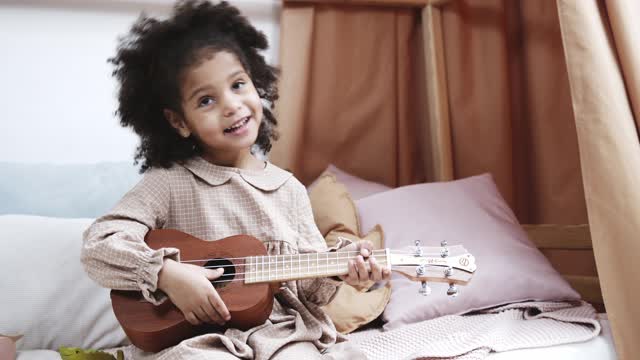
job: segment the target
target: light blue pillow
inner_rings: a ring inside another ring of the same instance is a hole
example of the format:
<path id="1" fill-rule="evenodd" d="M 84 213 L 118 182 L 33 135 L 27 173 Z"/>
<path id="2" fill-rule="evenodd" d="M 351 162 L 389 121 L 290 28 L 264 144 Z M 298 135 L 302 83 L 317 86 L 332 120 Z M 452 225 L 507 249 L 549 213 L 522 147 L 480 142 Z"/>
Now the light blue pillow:
<path id="1" fill-rule="evenodd" d="M 113 207 L 121 197 L 137 183 L 141 177 L 136 166 L 127 162 L 104 162 L 93 164 L 35 164 L 0 162 L 0 214 L 25 214 L 55 217 L 78 218 L 94 218 L 102 215 Z"/>

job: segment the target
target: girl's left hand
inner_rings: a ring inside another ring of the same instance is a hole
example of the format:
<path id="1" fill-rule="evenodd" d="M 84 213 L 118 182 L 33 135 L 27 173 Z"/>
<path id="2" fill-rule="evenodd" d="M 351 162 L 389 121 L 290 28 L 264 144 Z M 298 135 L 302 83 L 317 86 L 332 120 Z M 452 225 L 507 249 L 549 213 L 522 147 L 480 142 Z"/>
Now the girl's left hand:
<path id="1" fill-rule="evenodd" d="M 351 244 L 338 250 L 338 252 L 346 252 L 344 251 L 358 252 L 358 255 L 348 261 L 348 274 L 340 276 L 341 279 L 351 286 L 365 285 L 368 281 L 377 281 L 390 279 L 391 272 L 389 268 L 379 265 L 374 256 L 370 256 L 373 252 L 373 244 L 369 241 L 366 240 Z M 367 263 L 369 268 L 367 270 Z"/>

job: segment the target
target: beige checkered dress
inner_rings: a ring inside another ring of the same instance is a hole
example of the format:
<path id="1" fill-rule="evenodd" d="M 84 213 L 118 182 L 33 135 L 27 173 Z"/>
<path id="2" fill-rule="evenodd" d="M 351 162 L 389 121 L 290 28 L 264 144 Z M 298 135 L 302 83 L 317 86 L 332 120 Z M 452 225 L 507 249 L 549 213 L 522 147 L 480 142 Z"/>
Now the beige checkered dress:
<path id="1" fill-rule="evenodd" d="M 85 231 L 82 261 L 89 276 L 104 287 L 127 290 L 140 290 L 148 300 L 158 304 L 167 298 L 157 287 L 158 273 L 165 257 L 178 258 L 178 250 L 173 248 L 151 250 L 144 242 L 144 236 L 150 229 L 167 228 L 177 229 L 202 239 L 219 239 L 238 234 L 248 234 L 262 240 L 270 255 L 328 251 L 324 239 L 316 227 L 305 187 L 289 173 L 268 162 L 262 171 L 252 171 L 214 165 L 198 157 L 182 165 L 175 165 L 168 169 L 152 169 L 146 172 L 142 180 L 107 214 L 99 218 Z M 351 359 L 364 358 L 361 352 L 337 333 L 331 321 L 319 306 L 328 303 L 336 293 L 340 282 L 326 278 L 288 282 L 284 290 L 277 294 L 272 313 L 267 323 L 246 331 L 228 329 L 223 334 L 212 333 L 185 340 L 179 344 L 155 354 L 145 352 L 132 346 L 126 349 L 130 358 L 141 359 L 325 359 Z"/>

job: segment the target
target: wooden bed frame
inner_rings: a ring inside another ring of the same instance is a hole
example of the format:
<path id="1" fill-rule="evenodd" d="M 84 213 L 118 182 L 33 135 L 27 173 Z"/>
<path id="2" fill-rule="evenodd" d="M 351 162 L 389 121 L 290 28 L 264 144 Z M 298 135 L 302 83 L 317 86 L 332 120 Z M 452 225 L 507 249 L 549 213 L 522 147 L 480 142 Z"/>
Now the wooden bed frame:
<path id="1" fill-rule="evenodd" d="M 544 224 L 540 225 L 522 225 L 529 237 L 548 259 L 556 270 L 562 274 L 575 290 L 579 292 L 584 300 L 590 303 L 600 312 L 605 312 L 605 309 L 596 266 L 589 227 L 587 224 L 579 225 L 559 225 Z"/>

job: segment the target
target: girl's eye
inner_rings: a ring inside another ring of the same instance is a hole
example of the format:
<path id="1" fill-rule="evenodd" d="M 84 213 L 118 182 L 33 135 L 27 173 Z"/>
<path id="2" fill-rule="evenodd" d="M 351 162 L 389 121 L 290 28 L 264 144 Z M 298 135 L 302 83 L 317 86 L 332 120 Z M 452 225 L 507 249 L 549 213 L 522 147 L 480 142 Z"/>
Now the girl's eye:
<path id="1" fill-rule="evenodd" d="M 208 106 L 214 103 L 215 101 L 213 98 L 209 97 L 203 97 L 199 102 L 198 107 L 201 107 Z"/>
<path id="2" fill-rule="evenodd" d="M 242 88 L 243 86 L 244 88 L 245 82 L 243 81 L 236 81 L 232 86 L 233 89 L 237 90 Z"/>

